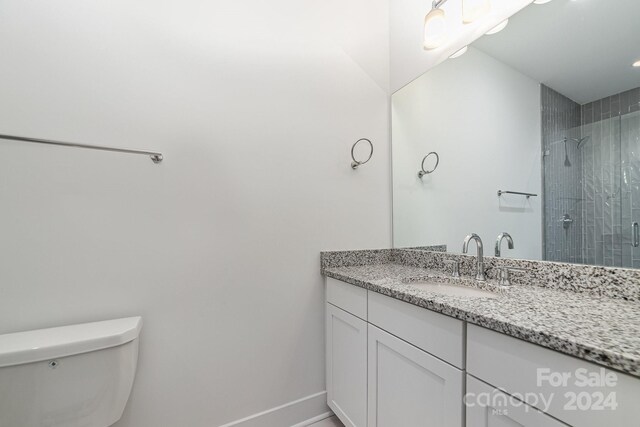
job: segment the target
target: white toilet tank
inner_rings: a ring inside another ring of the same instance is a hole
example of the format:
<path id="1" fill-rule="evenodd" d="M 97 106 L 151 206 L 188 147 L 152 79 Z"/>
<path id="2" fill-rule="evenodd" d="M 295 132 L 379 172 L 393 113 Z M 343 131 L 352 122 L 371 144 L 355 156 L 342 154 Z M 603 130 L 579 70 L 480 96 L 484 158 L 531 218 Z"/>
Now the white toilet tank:
<path id="1" fill-rule="evenodd" d="M 131 391 L 136 370 L 138 354 L 138 338 L 142 325 L 141 316 L 120 319 L 0 335 L 0 427 L 107 427 L 118 421 L 121 417 Z"/>

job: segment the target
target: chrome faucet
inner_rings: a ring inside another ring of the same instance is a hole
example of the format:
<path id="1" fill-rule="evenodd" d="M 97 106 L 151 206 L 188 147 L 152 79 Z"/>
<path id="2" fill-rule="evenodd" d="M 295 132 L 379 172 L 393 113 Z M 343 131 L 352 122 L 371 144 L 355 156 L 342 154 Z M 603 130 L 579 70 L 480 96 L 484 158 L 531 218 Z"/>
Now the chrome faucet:
<path id="1" fill-rule="evenodd" d="M 463 244 L 462 252 L 465 254 L 468 252 L 468 246 L 470 241 L 475 240 L 477 247 L 477 270 L 475 278 L 478 281 L 484 281 L 486 280 L 484 268 L 483 251 L 483 244 L 481 238 L 477 234 L 473 233 L 465 237 Z"/>
<path id="2" fill-rule="evenodd" d="M 510 272 L 514 271 L 518 271 L 522 272 L 529 271 L 529 269 L 518 267 L 503 266 L 499 268 L 500 273 L 499 274 L 499 285 L 504 286 L 511 286 L 511 281 Z"/>
<path id="3" fill-rule="evenodd" d="M 510 234 L 506 232 L 502 232 L 504 233 L 499 234 L 496 241 L 495 248 L 495 256 L 497 257 L 501 257 L 501 244 L 503 239 L 506 238 L 508 243 L 508 248 L 510 249 L 514 249 L 514 245 L 513 240 Z"/>
<path id="4" fill-rule="evenodd" d="M 445 260 L 444 263 L 452 265 L 452 268 L 451 277 L 455 278 L 459 278 L 460 276 L 460 271 L 459 273 L 460 267 L 460 261 L 458 260 Z"/>

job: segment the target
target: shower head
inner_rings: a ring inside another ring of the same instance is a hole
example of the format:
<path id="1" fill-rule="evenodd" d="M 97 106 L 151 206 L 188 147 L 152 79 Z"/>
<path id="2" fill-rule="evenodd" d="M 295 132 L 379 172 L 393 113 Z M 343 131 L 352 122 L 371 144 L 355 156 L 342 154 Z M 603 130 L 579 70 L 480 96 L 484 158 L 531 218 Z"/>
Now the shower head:
<path id="1" fill-rule="evenodd" d="M 586 137 L 578 138 L 568 138 L 572 141 L 576 142 L 577 144 L 577 148 L 580 149 L 581 149 L 584 144 L 590 140 L 591 136 L 584 136 Z"/>
<path id="2" fill-rule="evenodd" d="M 587 143 L 590 139 L 591 137 L 590 135 L 588 136 L 582 137 L 579 141 L 577 147 L 579 149 L 581 149 L 583 145 Z"/>
<path id="3" fill-rule="evenodd" d="M 579 150 L 591 139 L 591 135 L 580 138 L 568 137 L 565 136 L 562 140 L 556 142 L 558 143 L 562 142 L 564 146 L 565 155 L 564 166 L 567 167 L 572 167 L 572 164 L 569 157 L 568 141 L 575 142 L 577 145 L 577 149 Z M 551 143 L 554 144 L 556 143 Z"/>

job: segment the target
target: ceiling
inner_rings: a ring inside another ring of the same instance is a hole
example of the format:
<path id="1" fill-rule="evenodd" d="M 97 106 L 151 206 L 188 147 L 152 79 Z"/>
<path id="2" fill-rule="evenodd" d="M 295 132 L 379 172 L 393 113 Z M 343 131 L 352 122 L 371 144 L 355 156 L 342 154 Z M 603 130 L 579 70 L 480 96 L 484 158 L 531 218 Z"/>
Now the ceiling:
<path id="1" fill-rule="evenodd" d="M 532 0 L 491 0 L 491 10 L 487 15 L 470 24 L 462 24 L 462 0 L 449 0 L 441 7 L 447 15 L 449 38 L 441 47 L 430 50 L 424 50 L 424 22 L 425 16 L 431 9 L 433 3 L 429 0 L 389 0 L 389 23 L 390 85 L 392 93 L 398 90 L 434 67 L 448 59 L 450 55 L 475 41 L 496 25 L 529 5 Z M 372 0 L 361 0 L 359 4 L 371 4 Z M 378 49 L 384 48 L 384 45 L 377 44 Z"/>
<path id="2" fill-rule="evenodd" d="M 631 65 L 640 58 L 640 0 L 555 0 L 543 5 L 533 4 L 512 17 L 506 29 L 497 34 L 483 37 L 474 43 L 475 47 L 581 104 L 596 100 L 640 86 L 640 68 L 635 68 Z"/>

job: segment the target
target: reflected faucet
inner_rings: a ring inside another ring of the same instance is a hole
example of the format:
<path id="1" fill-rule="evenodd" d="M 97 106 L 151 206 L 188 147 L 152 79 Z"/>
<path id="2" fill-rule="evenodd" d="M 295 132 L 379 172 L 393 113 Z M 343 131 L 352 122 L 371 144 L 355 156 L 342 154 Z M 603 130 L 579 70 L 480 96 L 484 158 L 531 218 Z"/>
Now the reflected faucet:
<path id="1" fill-rule="evenodd" d="M 504 233 L 499 234 L 496 241 L 495 248 L 495 256 L 497 257 L 501 257 L 501 243 L 504 238 L 506 238 L 508 243 L 508 248 L 510 249 L 514 249 L 514 245 L 513 240 L 510 234 L 506 232 L 502 232 Z"/>
<path id="2" fill-rule="evenodd" d="M 483 244 L 481 238 L 477 234 L 473 233 L 465 237 L 463 244 L 462 252 L 465 254 L 468 252 L 468 246 L 470 241 L 475 240 L 477 247 L 477 270 L 475 278 L 478 281 L 484 281 L 486 280 L 484 268 L 483 253 Z"/>

